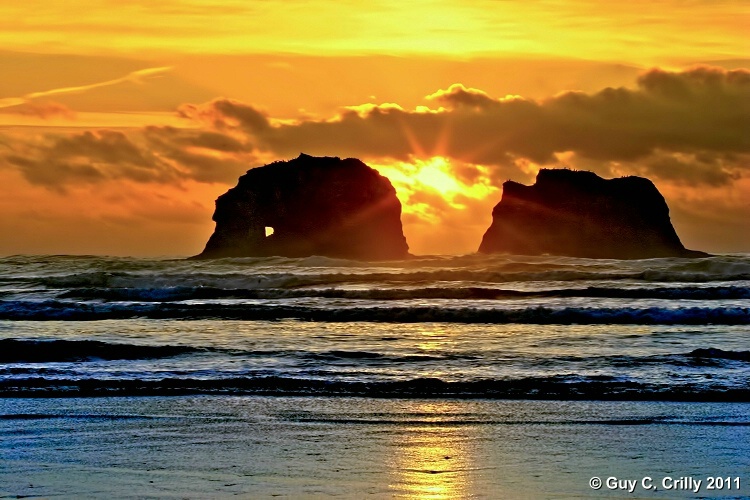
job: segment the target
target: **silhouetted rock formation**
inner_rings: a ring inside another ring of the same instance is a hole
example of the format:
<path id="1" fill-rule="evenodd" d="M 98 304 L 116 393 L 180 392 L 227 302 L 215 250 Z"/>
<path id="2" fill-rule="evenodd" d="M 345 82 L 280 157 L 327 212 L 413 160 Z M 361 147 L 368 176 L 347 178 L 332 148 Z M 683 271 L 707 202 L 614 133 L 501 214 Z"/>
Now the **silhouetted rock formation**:
<path id="1" fill-rule="evenodd" d="M 302 154 L 298 158 L 286 162 L 282 161 L 250 170 L 239 179 L 238 185 L 219 197 L 213 217 L 216 227 L 204 250 L 197 258 L 241 257 L 248 256 L 279 256 L 298 257 L 314 255 L 369 260 L 399 259 L 408 256 L 408 248 L 400 220 L 401 205 L 389 180 L 357 159 L 341 159 L 333 157 L 314 157 Z M 267 228 L 272 228 L 273 234 L 267 235 Z"/>
<path id="2" fill-rule="evenodd" d="M 530 255 L 549 254 L 581 257 L 626 259 L 664 257 L 700 257 L 708 254 L 685 249 L 671 224 L 668 207 L 663 197 L 650 180 L 634 176 L 608 180 L 603 179 L 592 172 L 561 169 L 543 169 L 538 173 L 535 185 L 527 186 L 511 181 L 504 182 L 502 200 L 493 208 L 493 221 L 483 238 L 479 251 L 485 253 L 502 252 Z"/>

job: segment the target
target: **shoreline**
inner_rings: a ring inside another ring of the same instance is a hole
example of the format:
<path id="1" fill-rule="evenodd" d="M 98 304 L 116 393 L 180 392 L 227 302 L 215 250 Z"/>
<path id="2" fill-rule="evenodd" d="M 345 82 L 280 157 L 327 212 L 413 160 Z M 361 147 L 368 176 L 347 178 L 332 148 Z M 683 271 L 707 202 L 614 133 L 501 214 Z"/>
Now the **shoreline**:
<path id="1" fill-rule="evenodd" d="M 639 397 L 628 395 L 615 395 L 595 398 L 587 396 L 561 398 L 557 395 L 543 396 L 528 396 L 512 395 L 490 396 L 478 394 L 438 394 L 430 393 L 416 394 L 336 393 L 315 394 L 310 392 L 293 392 L 274 393 L 259 391 L 216 391 L 206 392 L 186 390 L 182 391 L 167 390 L 163 391 L 126 391 L 107 393 L 87 392 L 62 394 L 58 392 L 43 394 L 22 391 L 0 393 L 0 400 L 17 399 L 37 399 L 41 400 L 60 399 L 148 398 L 173 398 L 206 396 L 207 397 L 250 397 L 311 399 L 316 398 L 350 399 L 355 398 L 382 400 L 402 400 L 417 401 L 432 400 L 447 401 L 510 402 L 554 402 L 563 403 L 572 402 L 607 403 L 612 402 L 635 403 L 661 403 L 720 404 L 750 404 L 750 389 L 738 389 L 739 397 L 728 398 L 723 394 L 700 394 L 677 397 L 665 397 L 661 395 L 644 394 Z"/>
<path id="2" fill-rule="evenodd" d="M 30 399 L 0 399 L 1 413 L 22 412 L 28 416 L 0 420 L 0 433 L 5 441 L 0 472 L 0 497 L 51 496 L 66 498 L 99 498 L 107 495 L 124 498 L 252 496 L 258 498 L 285 496 L 308 498 L 326 496 L 389 498 L 398 497 L 445 498 L 511 496 L 515 498 L 594 498 L 630 495 L 625 491 L 593 490 L 588 483 L 594 477 L 628 479 L 682 477 L 739 476 L 739 491 L 699 491 L 702 497 L 746 495 L 750 458 L 750 404 L 739 403 L 603 402 L 395 400 L 364 398 L 309 398 L 242 396 Z M 638 489 L 639 497 L 662 498 L 666 492 Z"/>

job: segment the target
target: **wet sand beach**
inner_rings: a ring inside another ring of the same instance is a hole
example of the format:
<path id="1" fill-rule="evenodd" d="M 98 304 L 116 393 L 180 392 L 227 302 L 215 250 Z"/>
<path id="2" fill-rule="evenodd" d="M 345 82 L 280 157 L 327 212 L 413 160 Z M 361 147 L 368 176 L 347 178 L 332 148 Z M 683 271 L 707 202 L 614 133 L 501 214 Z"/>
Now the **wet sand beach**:
<path id="1" fill-rule="evenodd" d="M 80 498 L 269 498 L 273 497 L 408 498 L 622 498 L 747 497 L 750 466 L 750 403 L 711 403 L 516 401 L 225 396 L 31 399 L 0 399 L 2 449 L 0 487 L 1 497 Z M 591 477 L 639 481 L 633 492 L 590 488 Z M 661 489 L 662 479 L 702 479 L 700 492 L 682 491 L 672 482 L 672 492 Z M 740 489 L 706 490 L 706 477 L 740 477 Z M 642 488 L 643 477 L 651 477 L 657 491 Z"/>

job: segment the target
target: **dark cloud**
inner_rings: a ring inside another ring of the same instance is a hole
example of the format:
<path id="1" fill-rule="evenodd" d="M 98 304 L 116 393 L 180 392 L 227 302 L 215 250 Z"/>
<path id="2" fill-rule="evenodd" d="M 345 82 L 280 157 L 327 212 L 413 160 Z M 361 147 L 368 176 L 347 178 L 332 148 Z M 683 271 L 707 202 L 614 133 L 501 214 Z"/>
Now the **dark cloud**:
<path id="1" fill-rule="evenodd" d="M 100 170 L 89 164 L 78 164 L 69 162 L 51 157 L 43 157 L 37 160 L 17 155 L 8 155 L 5 159 L 10 165 L 18 168 L 30 183 L 52 187 L 59 187 L 71 181 L 90 183 L 96 183 L 106 179 Z"/>
<path id="2" fill-rule="evenodd" d="M 453 174 L 468 184 L 480 175 L 467 164 L 492 165 L 491 184 L 499 185 L 508 178 L 522 179 L 535 170 L 526 164 L 555 165 L 567 157 L 573 166 L 585 165 L 600 173 L 637 173 L 682 184 L 718 186 L 732 182 L 747 171 L 747 158 L 750 153 L 750 71 L 698 67 L 678 73 L 655 68 L 641 75 L 633 88 L 607 88 L 596 93 L 568 92 L 539 101 L 512 96 L 496 99 L 479 90 L 456 84 L 427 97 L 434 109 L 405 110 L 394 104 L 350 106 L 331 119 L 276 120 L 254 106 L 223 98 L 199 105 L 183 104 L 177 113 L 195 123 L 195 128 L 148 127 L 126 131 L 104 130 L 66 133 L 13 143 L 13 148 L 0 149 L 0 163 L 20 171 L 32 183 L 53 187 L 75 182 L 92 183 L 115 179 L 154 183 L 170 183 L 185 180 L 233 183 L 241 172 L 260 163 L 259 157 L 290 158 L 300 153 L 404 160 L 439 155 L 459 160 Z"/>
<path id="3" fill-rule="evenodd" d="M 494 99 L 479 90 L 456 85 L 428 97 L 442 108 L 436 112 L 427 110 L 407 111 L 394 106 L 372 106 L 365 110 L 348 109 L 335 119 L 322 121 L 309 119 L 275 125 L 266 114 L 248 105 L 224 99 L 188 108 L 184 115 L 206 117 L 220 129 L 234 128 L 248 134 L 257 147 L 285 158 L 301 152 L 344 156 L 405 158 L 413 154 L 440 154 L 476 163 L 500 166 L 522 157 L 544 165 L 557 162 L 556 153 L 573 152 L 579 157 L 605 162 L 616 161 L 630 162 L 649 157 L 656 151 L 718 154 L 750 152 L 750 71 L 699 67 L 682 72 L 672 72 L 655 69 L 641 75 L 635 88 L 608 88 L 596 93 L 569 92 L 543 100 L 528 100 L 517 97 Z M 708 170 L 697 177 L 688 172 L 692 164 L 684 162 L 667 168 L 654 165 L 652 171 L 675 172 L 674 177 L 679 177 L 682 168 L 688 178 L 714 183 L 732 178 L 724 176 L 726 165 L 699 163 Z"/>
<path id="4" fill-rule="evenodd" d="M 176 146 L 200 148 L 229 153 L 236 152 L 249 152 L 253 150 L 252 145 L 243 142 L 234 137 L 225 134 L 212 131 L 185 129 L 181 129 L 167 126 L 161 127 L 152 126 L 145 129 L 145 135 L 151 140 L 163 144 L 170 144 Z"/>
<path id="5" fill-rule="evenodd" d="M 236 181 L 239 175 L 254 166 L 258 165 L 251 153 L 254 148 L 250 144 L 243 142 L 232 136 L 218 132 L 167 127 L 148 127 L 144 132 L 144 136 L 150 148 L 158 152 L 161 157 L 177 167 L 182 176 L 201 182 L 215 182 L 232 183 Z"/>
<path id="6" fill-rule="evenodd" d="M 0 150 L 0 163 L 20 171 L 30 183 L 61 190 L 68 184 L 93 184 L 109 180 L 128 180 L 141 183 L 177 183 L 189 179 L 201 182 L 233 182 L 241 172 L 254 165 L 252 156 L 248 154 L 252 148 L 233 137 L 213 131 L 159 127 L 146 127 L 145 129 L 126 132 L 114 130 L 101 130 L 70 134 L 49 135 L 40 140 L 6 142 L 6 147 Z"/>
<path id="7" fill-rule="evenodd" d="M 17 168 L 30 183 L 57 188 L 69 183 L 95 183 L 110 179 L 129 179 L 139 182 L 170 182 L 175 180 L 174 172 L 155 155 L 151 152 L 138 146 L 122 132 L 109 130 L 98 130 L 75 134 L 48 137 L 40 143 L 16 144 L 12 153 L 3 157 L 7 164 Z"/>
<path id="8" fill-rule="evenodd" d="M 110 164 L 129 164 L 151 169 L 159 163 L 154 155 L 140 148 L 129 139 L 123 132 L 108 130 L 100 130 L 95 132 L 89 131 L 68 137 L 64 136 L 57 138 L 48 150 L 49 155 L 61 158 L 80 158 L 89 160 L 93 163 Z"/>
<path id="9" fill-rule="evenodd" d="M 717 154 L 705 152 L 698 154 L 674 153 L 659 151 L 642 160 L 619 165 L 620 170 L 625 169 L 630 173 L 644 176 L 652 179 L 668 181 L 676 185 L 718 187 L 729 185 L 750 171 L 750 155 L 724 154 Z"/>
<path id="10" fill-rule="evenodd" d="M 267 114 L 253 107 L 231 99 L 220 98 L 212 101 L 205 105 L 185 104 L 178 107 L 178 115 L 183 117 L 208 123 L 218 129 L 237 127 L 256 133 L 261 132 L 272 127 Z"/>

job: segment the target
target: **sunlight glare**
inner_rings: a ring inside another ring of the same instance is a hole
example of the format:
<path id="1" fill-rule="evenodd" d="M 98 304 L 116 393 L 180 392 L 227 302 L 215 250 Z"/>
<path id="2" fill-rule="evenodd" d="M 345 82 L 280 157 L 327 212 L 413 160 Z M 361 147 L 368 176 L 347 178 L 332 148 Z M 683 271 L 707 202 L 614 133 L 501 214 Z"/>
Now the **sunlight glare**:
<path id="1" fill-rule="evenodd" d="M 372 166 L 391 181 L 403 206 L 404 213 L 419 214 L 425 219 L 432 219 L 429 213 L 429 204 L 425 204 L 423 200 L 427 197 L 437 197 L 454 209 L 461 210 L 466 209 L 466 199 L 480 200 L 496 196 L 499 189 L 492 184 L 488 168 L 481 165 L 464 163 L 439 156 L 435 156 L 427 159 L 413 158 L 408 162 L 394 162 L 389 164 Z M 473 182 L 460 178 L 457 174 L 459 166 L 474 173 Z"/>
<path id="2" fill-rule="evenodd" d="M 440 157 L 435 157 L 430 160 L 418 166 L 418 171 L 414 177 L 418 182 L 427 187 L 435 190 L 444 195 L 461 192 L 462 187 L 456 179 L 449 173 L 449 165 L 447 159 Z"/>

